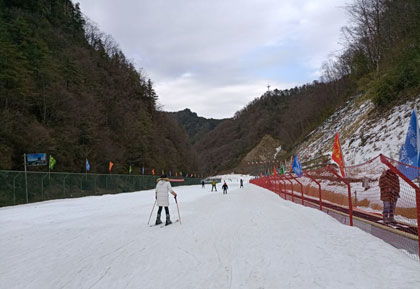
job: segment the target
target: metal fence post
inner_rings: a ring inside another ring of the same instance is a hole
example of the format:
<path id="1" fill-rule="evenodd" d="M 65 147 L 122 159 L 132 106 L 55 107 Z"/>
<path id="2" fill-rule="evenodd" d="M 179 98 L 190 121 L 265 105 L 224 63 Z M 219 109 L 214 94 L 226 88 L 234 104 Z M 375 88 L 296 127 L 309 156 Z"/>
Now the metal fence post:
<path id="1" fill-rule="evenodd" d="M 344 178 L 338 174 L 335 170 L 336 169 L 331 168 L 331 166 L 329 166 L 325 167 L 341 181 L 345 183 L 347 185 L 348 193 L 349 210 L 349 214 L 350 226 L 353 226 L 353 210 L 351 194 L 351 187 L 349 182 Z"/>
<path id="2" fill-rule="evenodd" d="M 41 197 L 43 201 L 44 199 L 44 178 L 48 176 L 49 175 L 46 175 L 42 177 L 41 186 L 42 184 Z"/>
<path id="3" fill-rule="evenodd" d="M 303 184 L 298 180 L 297 179 L 297 178 L 290 174 L 288 175 L 299 184 L 300 184 L 301 190 L 301 204 L 304 205 L 304 199 Z"/>
<path id="4" fill-rule="evenodd" d="M 16 178 L 19 177 L 19 174 L 18 174 L 14 177 L 13 182 L 13 200 L 15 206 L 16 204 Z"/>
<path id="5" fill-rule="evenodd" d="M 314 178 L 310 176 L 310 175 L 305 172 L 304 171 L 304 175 L 310 179 L 318 185 L 319 199 L 319 204 L 321 212 L 323 210 L 322 203 L 322 193 L 321 186 L 320 182 L 319 182 Z"/>
<path id="6" fill-rule="evenodd" d="M 292 202 L 294 202 L 294 189 L 293 182 L 286 176 L 285 175 L 285 179 L 290 182 L 291 186 L 292 194 Z"/>
<path id="7" fill-rule="evenodd" d="M 66 175 L 63 180 L 63 194 L 65 197 L 66 192 L 65 194 L 65 184 L 66 178 L 70 175 Z"/>
<path id="8" fill-rule="evenodd" d="M 287 200 L 285 188 L 285 183 L 283 174 L 280 178 L 280 193 L 283 193 L 283 197 L 286 201 Z"/>

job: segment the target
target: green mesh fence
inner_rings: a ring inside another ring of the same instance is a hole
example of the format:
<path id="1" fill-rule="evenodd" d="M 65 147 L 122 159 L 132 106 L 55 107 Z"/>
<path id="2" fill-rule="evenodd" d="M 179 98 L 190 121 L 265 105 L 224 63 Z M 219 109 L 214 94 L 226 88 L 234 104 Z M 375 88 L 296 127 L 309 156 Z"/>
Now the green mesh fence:
<path id="1" fill-rule="evenodd" d="M 114 194 L 124 192 L 130 192 L 155 188 L 157 176 L 141 175 L 94 174 L 89 174 L 45 172 L 27 172 L 27 181 L 28 193 L 26 193 L 25 178 L 25 172 L 21 171 L 0 171 L 0 207 L 5 206 L 27 203 L 56 199 L 108 194 Z M 172 186 L 196 185 L 201 183 L 201 179 L 195 178 L 184 178 L 184 182 L 171 182 Z"/>

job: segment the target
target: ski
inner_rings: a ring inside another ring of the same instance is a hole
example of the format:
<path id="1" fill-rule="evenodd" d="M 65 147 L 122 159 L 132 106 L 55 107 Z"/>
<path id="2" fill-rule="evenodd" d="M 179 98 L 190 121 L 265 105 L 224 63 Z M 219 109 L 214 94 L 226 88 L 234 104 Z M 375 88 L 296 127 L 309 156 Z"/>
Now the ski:
<path id="1" fill-rule="evenodd" d="M 395 229 L 399 229 L 401 227 L 397 224 L 389 223 L 385 223 L 383 220 L 379 220 L 376 222 L 386 226 L 391 227 Z"/>
<path id="2" fill-rule="evenodd" d="M 170 224 L 166 225 L 167 224 L 163 224 L 159 227 L 163 228 L 172 224 L 179 222 L 179 219 L 176 220 Z"/>

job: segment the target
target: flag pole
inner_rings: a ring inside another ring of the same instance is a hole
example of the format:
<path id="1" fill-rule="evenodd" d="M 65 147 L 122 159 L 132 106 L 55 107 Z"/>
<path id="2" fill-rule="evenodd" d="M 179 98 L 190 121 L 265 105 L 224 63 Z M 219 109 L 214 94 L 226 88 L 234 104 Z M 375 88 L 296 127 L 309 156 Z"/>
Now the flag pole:
<path id="1" fill-rule="evenodd" d="M 342 150 L 341 142 L 339 140 L 340 154 L 341 152 L 342 161 L 344 176 L 342 177 L 346 177 L 346 173 L 345 168 L 346 164 L 345 166 L 345 160 Z"/>

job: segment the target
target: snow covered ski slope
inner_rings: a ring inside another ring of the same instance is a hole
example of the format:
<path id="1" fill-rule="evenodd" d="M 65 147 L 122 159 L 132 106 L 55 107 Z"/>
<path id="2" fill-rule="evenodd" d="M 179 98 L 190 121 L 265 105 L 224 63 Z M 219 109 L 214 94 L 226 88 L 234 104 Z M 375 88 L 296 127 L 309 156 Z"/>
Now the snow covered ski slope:
<path id="1" fill-rule="evenodd" d="M 60 288 L 139 288 L 143 289 L 256 288 L 349 288 L 353 289 L 374 288 L 420 288 L 420 264 L 388 244 L 358 229 L 342 225 L 324 213 L 285 201 L 267 190 L 245 183 L 245 188 L 239 189 L 238 178 L 231 176 L 227 195 L 222 195 L 220 183 L 217 192 L 210 192 L 211 186 L 176 187 L 183 224 L 176 223 L 166 227 L 150 227 L 146 224 L 154 201 L 153 191 L 52 201 L 0 209 L 0 288 L 33 288 L 37 289 Z M 176 205 L 172 202 L 170 207 L 172 220 L 177 219 Z"/>

